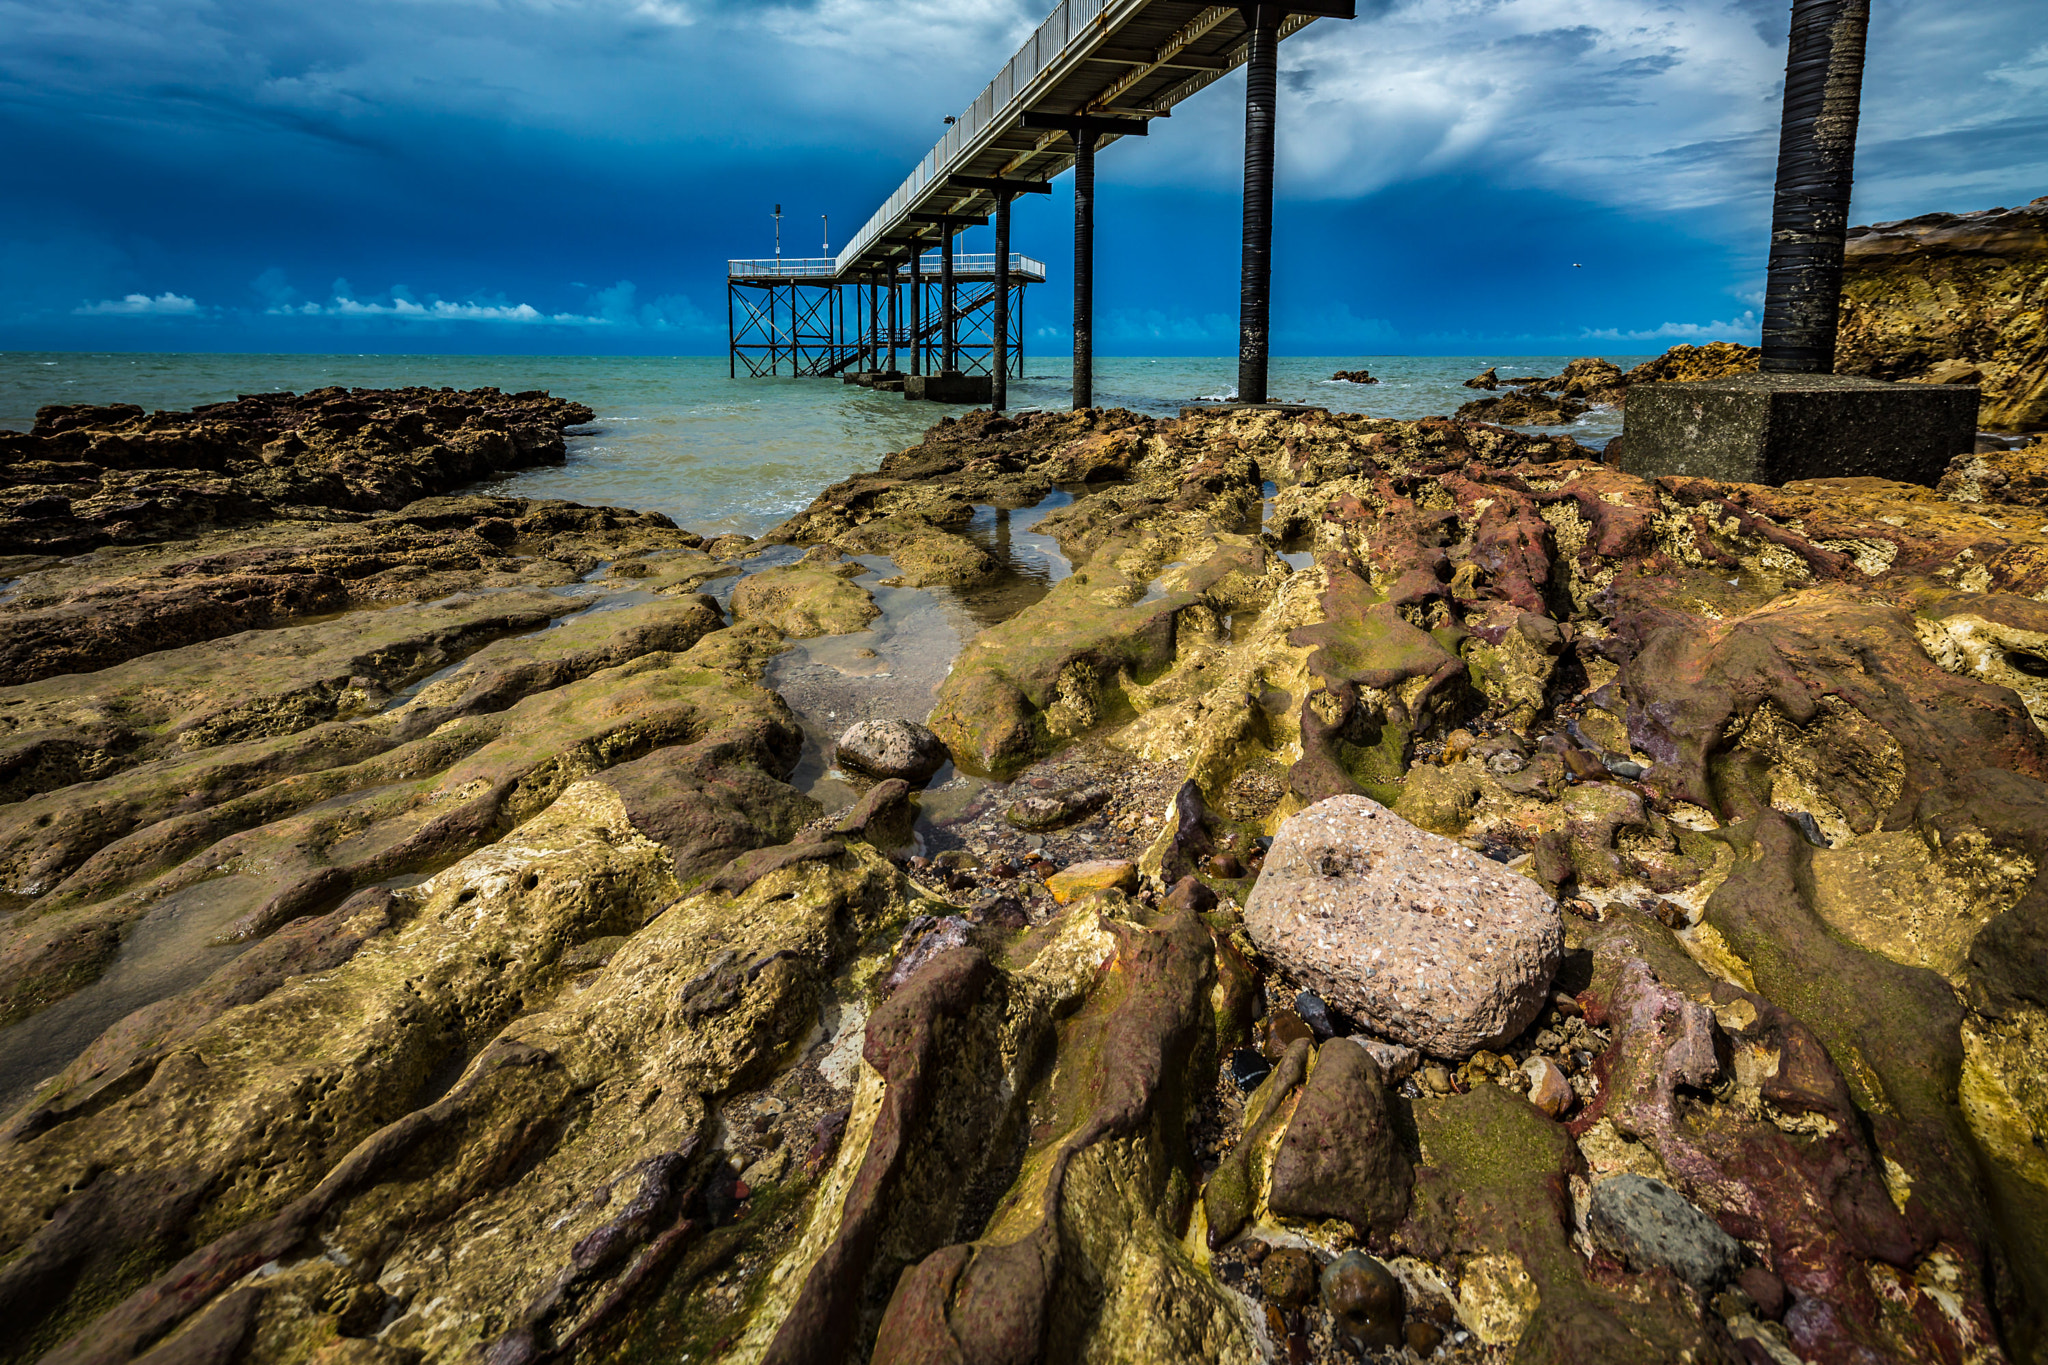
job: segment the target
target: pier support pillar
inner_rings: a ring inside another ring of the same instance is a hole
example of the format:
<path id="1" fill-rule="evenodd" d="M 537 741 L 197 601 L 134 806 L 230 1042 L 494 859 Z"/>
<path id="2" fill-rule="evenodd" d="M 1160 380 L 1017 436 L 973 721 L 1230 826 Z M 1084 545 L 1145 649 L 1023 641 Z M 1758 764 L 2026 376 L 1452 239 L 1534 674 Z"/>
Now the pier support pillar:
<path id="1" fill-rule="evenodd" d="M 888 332 L 888 371 L 893 374 L 898 371 L 898 334 L 901 323 L 901 290 L 896 264 L 892 262 L 889 267 Z"/>
<path id="2" fill-rule="evenodd" d="M 1075 134 L 1074 185 L 1075 196 L 1072 409 L 1081 411 L 1092 407 L 1092 265 L 1094 222 L 1095 132 L 1078 130 Z"/>
<path id="3" fill-rule="evenodd" d="M 1011 195 L 998 193 L 996 200 L 993 317 L 992 321 L 993 345 L 991 356 L 991 410 L 1000 413 L 1007 408 L 1007 374 L 1009 363 L 1009 252 Z"/>
<path id="4" fill-rule="evenodd" d="M 1284 6 L 1261 4 L 1245 7 L 1244 14 L 1251 32 L 1247 63 L 1241 283 L 1240 348 L 1237 401 L 1264 404 L 1268 398 L 1268 380 L 1273 182 L 1279 32 Z"/>
<path id="5" fill-rule="evenodd" d="M 941 374 L 950 375 L 958 372 L 956 325 L 954 254 L 956 229 L 950 220 L 942 224 L 940 305 L 941 313 Z"/>
<path id="6" fill-rule="evenodd" d="M 1768 373 L 1831 374 L 1833 369 L 1869 10 L 1868 0 L 1796 0 L 1793 9 L 1763 326 L 1761 369 Z"/>
<path id="7" fill-rule="evenodd" d="M 921 244 L 914 243 L 911 249 L 909 285 L 910 374 L 915 376 L 923 374 L 922 298 Z"/>

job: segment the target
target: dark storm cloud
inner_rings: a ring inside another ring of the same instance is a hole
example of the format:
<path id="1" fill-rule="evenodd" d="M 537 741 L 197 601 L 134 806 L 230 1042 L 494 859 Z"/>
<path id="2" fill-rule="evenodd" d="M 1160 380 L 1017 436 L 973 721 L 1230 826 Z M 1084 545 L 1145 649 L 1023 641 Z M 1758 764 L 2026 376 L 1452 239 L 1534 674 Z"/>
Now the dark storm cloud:
<path id="1" fill-rule="evenodd" d="M 790 249 L 815 252 L 829 212 L 834 243 L 846 238 L 1041 18 L 1045 0 L 368 0 L 339 5 L 280 0 L 0 0 L 0 139 L 15 152 L 0 216 L 0 345 L 166 344 L 276 346 L 415 344 L 454 348 L 718 348 L 723 257 L 769 250 L 768 207 L 783 201 Z M 1347 346 L 1540 325 L 1547 335 L 1737 324 L 1752 292 L 1783 61 L 1784 0 L 1368 0 L 1357 24 L 1318 23 L 1285 47 L 1282 244 L 1356 260 L 1364 247 L 1410 256 L 1415 268 L 1306 283 L 1286 334 L 1308 350 L 1318 329 Z M 1874 29 L 1857 209 L 1865 218 L 2020 200 L 2048 190 L 2048 60 L 2033 0 L 1993 0 L 1966 7 L 1920 1 L 1881 8 Z M 1222 81 L 1147 140 L 1105 153 L 1104 289 L 1120 295 L 1128 344 L 1207 346 L 1230 309 L 1241 84 Z M 1594 243 L 1607 257 L 1539 292 L 1549 316 L 1517 323 L 1459 262 L 1498 254 L 1579 260 Z M 1064 231 L 1057 202 L 1020 208 L 1021 246 L 1057 260 Z M 1057 328 L 1057 287 L 1034 317 Z M 1386 223 L 1409 224 L 1407 245 L 1379 234 Z"/>

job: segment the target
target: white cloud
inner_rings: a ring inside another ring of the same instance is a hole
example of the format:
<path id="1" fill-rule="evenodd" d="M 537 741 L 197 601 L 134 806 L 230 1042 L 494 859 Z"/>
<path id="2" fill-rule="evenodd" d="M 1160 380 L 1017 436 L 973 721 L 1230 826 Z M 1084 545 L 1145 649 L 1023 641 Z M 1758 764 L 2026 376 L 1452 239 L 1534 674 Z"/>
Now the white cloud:
<path id="1" fill-rule="evenodd" d="M 88 316 L 188 316 L 197 314 L 201 311 L 194 298 L 167 292 L 155 297 L 140 293 L 131 293 L 119 299 L 105 299 L 77 307 L 72 310 L 74 314 Z"/>
<path id="2" fill-rule="evenodd" d="M 393 291 L 390 303 L 364 302 L 339 290 L 328 303 L 276 304 L 264 310 L 270 316 L 389 318 L 410 321 L 477 322 L 587 326 L 610 326 L 611 318 L 563 312 L 545 313 L 525 303 L 508 304 L 455 303 L 433 297 L 423 303 L 408 298 L 402 287 Z"/>
<path id="3" fill-rule="evenodd" d="M 1753 311 L 1745 310 L 1737 319 L 1704 323 L 1666 322 L 1655 328 L 1639 330 L 1615 329 L 1587 329 L 1582 332 L 1582 339 L 1590 341 L 1644 341 L 1699 342 L 1713 340 L 1736 340 L 1753 345 L 1760 334 L 1760 320 Z"/>

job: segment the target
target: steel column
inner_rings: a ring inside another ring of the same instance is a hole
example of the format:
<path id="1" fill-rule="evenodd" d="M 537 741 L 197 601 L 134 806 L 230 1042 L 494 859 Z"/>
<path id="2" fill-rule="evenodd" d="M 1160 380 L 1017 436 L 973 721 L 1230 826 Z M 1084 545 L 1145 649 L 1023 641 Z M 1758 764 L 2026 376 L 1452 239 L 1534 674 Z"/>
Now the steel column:
<path id="1" fill-rule="evenodd" d="M 923 375 L 922 301 L 923 288 L 921 270 L 921 243 L 913 243 L 910 264 L 909 297 L 910 363 L 910 374 Z"/>
<path id="2" fill-rule="evenodd" d="M 993 335 L 994 351 L 991 364 L 991 411 L 1000 412 L 1006 410 L 1009 355 L 1009 324 L 1010 194 L 998 192 L 996 203 L 995 232 L 995 265 Z"/>
<path id="3" fill-rule="evenodd" d="M 1246 7 L 1244 14 L 1251 31 L 1247 67 L 1245 131 L 1238 402 L 1265 403 L 1268 395 L 1272 212 L 1278 45 L 1283 6 L 1262 4 Z"/>
<path id="4" fill-rule="evenodd" d="M 1794 0 L 1762 336 L 1762 371 L 1788 373 L 1833 373 L 1849 204 L 1851 196 L 1869 8 L 1868 0 Z"/>
<path id="5" fill-rule="evenodd" d="M 871 277 L 869 287 L 869 350 L 867 368 L 871 372 L 879 369 L 880 317 L 880 285 Z"/>
<path id="6" fill-rule="evenodd" d="M 1074 190 L 1075 195 L 1072 408 L 1081 411 L 1092 407 L 1092 260 L 1094 225 L 1094 168 L 1095 133 L 1083 131 L 1075 133 Z"/>
<path id="7" fill-rule="evenodd" d="M 941 278 L 940 290 L 941 302 L 941 374 L 952 374 L 958 372 L 957 333 L 957 316 L 954 274 L 954 250 L 955 236 L 953 224 L 950 220 L 942 225 Z"/>
<path id="8" fill-rule="evenodd" d="M 889 372 L 894 373 L 898 371 L 898 334 L 901 324 L 901 289 L 895 264 L 891 263 L 889 270 L 889 300 L 888 313 L 889 335 Z"/>

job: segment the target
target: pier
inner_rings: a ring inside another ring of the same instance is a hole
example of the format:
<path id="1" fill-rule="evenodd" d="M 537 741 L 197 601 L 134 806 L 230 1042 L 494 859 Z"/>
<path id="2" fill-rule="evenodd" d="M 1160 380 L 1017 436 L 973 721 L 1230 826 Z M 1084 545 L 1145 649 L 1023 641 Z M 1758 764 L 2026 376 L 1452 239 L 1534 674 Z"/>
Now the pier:
<path id="1" fill-rule="evenodd" d="M 738 376 L 840 377 L 900 392 L 905 378 L 954 371 L 972 377 L 988 377 L 994 363 L 997 314 L 1004 313 L 1008 374 L 1021 375 L 1024 350 L 1024 290 L 1046 280 L 1045 263 L 1023 255 L 1010 255 L 1007 274 L 1007 307 L 996 308 L 997 258 L 991 253 L 954 255 L 952 266 L 953 304 L 950 343 L 946 326 L 944 253 L 935 253 L 846 279 L 839 278 L 833 257 L 736 260 L 728 261 L 729 373 Z"/>
<path id="2" fill-rule="evenodd" d="M 1149 124 L 1238 66 L 1248 66 L 1238 399 L 1254 405 L 1266 401 L 1278 43 L 1320 18 L 1354 18 L 1355 0 L 1293 0 L 1279 4 L 1206 5 L 1179 0 L 1062 0 L 837 256 L 785 261 L 734 260 L 727 269 L 732 373 L 855 374 L 876 385 L 904 384 L 905 396 L 1006 405 L 1006 387 L 1021 348 L 1023 284 L 1045 280 L 1043 265 L 1029 277 L 1009 250 L 1010 207 L 1019 194 L 1048 193 L 1050 179 L 1075 170 L 1073 406 L 1091 406 L 1095 155 L 1123 137 L 1146 135 Z M 993 220 L 997 244 L 989 256 L 955 260 L 952 242 L 959 232 Z M 901 373 L 887 343 L 914 368 Z M 983 276 L 966 268 L 969 259 L 987 262 Z"/>

